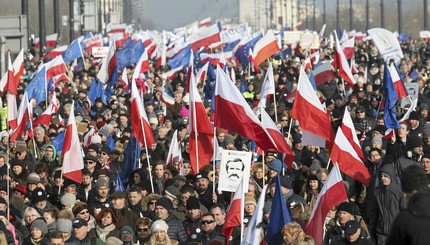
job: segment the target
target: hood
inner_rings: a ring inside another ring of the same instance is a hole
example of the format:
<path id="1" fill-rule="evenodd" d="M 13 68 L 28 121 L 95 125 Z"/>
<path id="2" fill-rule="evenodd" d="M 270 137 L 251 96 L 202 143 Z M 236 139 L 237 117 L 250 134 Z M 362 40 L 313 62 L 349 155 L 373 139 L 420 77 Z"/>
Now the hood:
<path id="1" fill-rule="evenodd" d="M 46 144 L 42 146 L 42 149 L 44 154 L 44 158 L 49 162 L 53 162 L 57 157 L 57 151 L 55 146 L 51 144 Z M 48 158 L 46 157 L 45 152 L 48 147 L 52 149 L 53 149 L 53 156 L 52 158 Z"/>
<path id="2" fill-rule="evenodd" d="M 386 164 L 382 166 L 380 172 L 382 172 L 390 176 L 391 182 L 391 183 L 396 182 L 396 176 L 394 168 L 392 164 Z"/>

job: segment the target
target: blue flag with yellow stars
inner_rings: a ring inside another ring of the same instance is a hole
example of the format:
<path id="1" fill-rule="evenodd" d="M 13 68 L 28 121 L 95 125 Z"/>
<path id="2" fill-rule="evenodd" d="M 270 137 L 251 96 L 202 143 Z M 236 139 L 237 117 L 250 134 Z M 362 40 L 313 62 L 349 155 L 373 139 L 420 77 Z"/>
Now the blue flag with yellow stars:
<path id="1" fill-rule="evenodd" d="M 80 42 L 77 40 L 79 39 L 75 39 L 66 50 L 62 55 L 63 57 L 64 62 L 67 63 L 74 60 L 82 57 L 83 59 L 84 57 L 82 52 L 82 48 Z"/>
<path id="2" fill-rule="evenodd" d="M 36 104 L 38 105 L 42 102 L 46 100 L 47 89 L 46 72 L 46 67 L 43 68 L 37 73 L 30 82 L 25 90 L 28 96 L 29 100 L 33 98 L 34 99 L 36 100 Z"/>
<path id="3" fill-rule="evenodd" d="M 116 52 L 116 56 L 118 65 L 118 69 L 122 69 L 123 68 L 131 65 L 138 62 L 139 58 L 140 58 L 144 51 L 144 46 L 142 42 L 141 41 L 137 41 L 128 45 L 123 48 L 117 50 Z"/>
<path id="4" fill-rule="evenodd" d="M 191 46 L 189 45 L 186 47 L 172 59 L 171 60 L 167 62 L 167 65 L 173 69 L 175 69 L 181 66 L 186 67 L 190 66 L 189 65 L 191 53 Z"/>
<path id="5" fill-rule="evenodd" d="M 243 68 L 248 67 L 249 63 L 249 51 L 254 48 L 255 44 L 263 37 L 262 34 L 260 34 L 249 41 L 244 45 L 238 48 L 235 54 L 235 55 L 239 61 Z"/>

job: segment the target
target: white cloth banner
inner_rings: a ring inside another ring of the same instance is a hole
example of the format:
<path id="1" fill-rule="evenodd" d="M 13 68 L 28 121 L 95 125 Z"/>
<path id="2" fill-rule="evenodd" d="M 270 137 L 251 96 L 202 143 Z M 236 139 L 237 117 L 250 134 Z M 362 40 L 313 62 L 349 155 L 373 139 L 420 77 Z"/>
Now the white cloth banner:
<path id="1" fill-rule="evenodd" d="M 244 181 L 244 190 L 248 190 L 252 152 L 235 151 L 227 150 L 221 150 L 221 160 L 219 182 L 218 187 L 218 191 L 222 191 L 235 192 L 243 177 L 248 180 L 248 181 Z"/>
<path id="2" fill-rule="evenodd" d="M 394 59 L 395 63 L 399 64 L 401 59 L 403 58 L 403 53 L 401 49 L 400 44 L 395 34 L 385 29 L 381 28 L 374 28 L 367 31 L 375 44 L 380 54 L 386 62 L 390 59 Z"/>

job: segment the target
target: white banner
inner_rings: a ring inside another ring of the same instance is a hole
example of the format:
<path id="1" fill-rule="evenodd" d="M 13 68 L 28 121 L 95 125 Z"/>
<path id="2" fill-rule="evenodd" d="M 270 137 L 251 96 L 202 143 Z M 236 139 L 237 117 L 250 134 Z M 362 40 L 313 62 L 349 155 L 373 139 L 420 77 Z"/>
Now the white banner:
<path id="1" fill-rule="evenodd" d="M 236 40 L 241 38 L 242 37 L 247 36 L 251 34 L 251 30 L 247 23 L 245 23 L 221 32 L 221 42 L 225 43 L 229 43 Z"/>
<path id="2" fill-rule="evenodd" d="M 109 51 L 109 47 L 93 47 L 92 50 L 92 55 L 97 58 L 103 58 L 107 56 Z"/>
<path id="3" fill-rule="evenodd" d="M 390 59 L 394 59 L 395 63 L 399 64 L 401 59 L 403 58 L 403 54 L 398 40 L 394 33 L 382 28 L 374 28 L 367 31 L 375 44 L 380 54 L 386 62 Z"/>
<path id="4" fill-rule="evenodd" d="M 227 150 L 221 150 L 221 157 L 220 174 L 219 178 L 220 180 L 218 186 L 218 191 L 222 191 L 235 192 L 242 178 L 249 179 L 252 154 L 252 152 L 235 151 Z M 244 190 L 248 190 L 249 181 L 244 181 Z"/>

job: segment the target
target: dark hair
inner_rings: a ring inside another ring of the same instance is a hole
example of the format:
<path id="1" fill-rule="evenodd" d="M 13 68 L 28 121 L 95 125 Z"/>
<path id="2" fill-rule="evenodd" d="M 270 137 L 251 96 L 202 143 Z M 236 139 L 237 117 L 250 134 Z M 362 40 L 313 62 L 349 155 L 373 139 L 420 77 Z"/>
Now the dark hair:
<path id="1" fill-rule="evenodd" d="M 370 149 L 369 153 L 373 151 L 379 152 L 378 153 L 381 157 L 383 154 L 381 149 L 377 148 L 371 148 L 371 151 Z"/>
<path id="2" fill-rule="evenodd" d="M 194 187 L 190 185 L 185 185 L 181 187 L 180 192 L 181 194 L 188 193 L 194 194 L 195 192 Z"/>
<path id="3" fill-rule="evenodd" d="M 106 209 L 102 209 L 96 217 L 95 219 L 97 224 L 99 224 L 100 226 L 102 218 L 106 216 L 109 212 L 111 214 L 112 218 L 112 225 L 113 223 L 116 227 L 117 225 L 118 219 L 117 217 L 111 208 L 104 208 Z"/>
<path id="4" fill-rule="evenodd" d="M 209 216 L 213 218 L 214 220 L 215 218 L 216 217 L 212 214 L 210 213 L 207 213 L 203 214 L 201 218 Z"/>
<path id="5" fill-rule="evenodd" d="M 240 158 L 234 158 L 236 159 L 228 160 L 226 166 L 226 171 L 228 171 L 228 167 L 230 163 L 239 162 L 242 164 L 242 171 L 244 171 L 245 166 L 243 162 Z"/>
<path id="6" fill-rule="evenodd" d="M 54 231 L 56 232 L 52 232 L 49 236 L 49 241 L 51 241 L 53 239 L 62 239 L 63 243 L 64 242 L 64 238 L 62 234 L 63 233 L 58 232 L 60 231 Z"/>
<path id="7" fill-rule="evenodd" d="M 59 211 L 55 206 L 54 208 L 50 208 L 42 211 L 44 212 L 42 213 L 48 213 L 56 220 L 58 219 L 58 215 Z"/>
<path id="8" fill-rule="evenodd" d="M 142 190 L 143 189 L 138 186 L 133 185 L 130 189 L 129 192 L 129 193 L 132 192 L 136 192 L 141 193 Z"/>
<path id="9" fill-rule="evenodd" d="M 219 208 L 220 209 L 222 214 L 225 214 L 226 213 L 225 206 L 222 204 L 215 204 L 209 209 L 212 210 L 216 208 Z"/>

